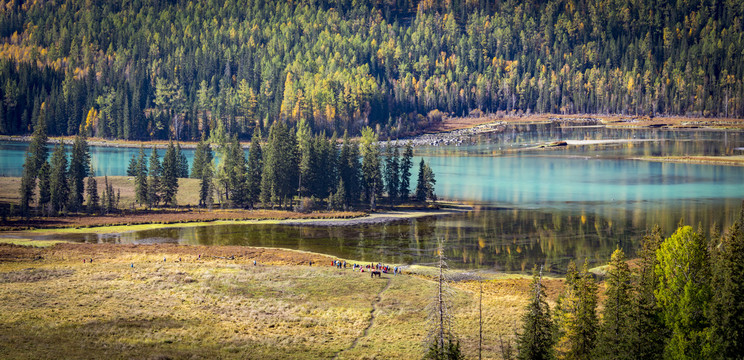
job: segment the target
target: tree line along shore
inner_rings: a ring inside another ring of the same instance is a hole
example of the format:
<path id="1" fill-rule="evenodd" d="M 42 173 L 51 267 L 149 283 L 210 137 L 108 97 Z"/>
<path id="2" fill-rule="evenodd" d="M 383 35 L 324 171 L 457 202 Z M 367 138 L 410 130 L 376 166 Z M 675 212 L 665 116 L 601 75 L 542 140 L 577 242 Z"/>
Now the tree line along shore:
<path id="1" fill-rule="evenodd" d="M 322 133 L 313 136 L 306 122 L 301 121 L 296 128 L 289 129 L 283 122 L 275 122 L 270 128 L 267 142 L 262 146 L 258 132 L 253 138 L 247 160 L 237 137 L 213 132 L 211 139 L 203 139 L 197 145 L 191 170 L 179 145 L 169 142 L 162 161 L 154 148 L 148 158 L 143 147 L 130 161 L 126 174 L 134 179 L 133 201 L 130 209 L 173 208 L 177 206 L 179 179 L 191 178 L 198 180 L 197 192 L 199 209 L 213 209 L 216 201 L 220 208 L 253 209 L 258 207 L 308 212 L 325 209 L 339 211 L 355 209 L 375 209 L 382 200 L 388 206 L 414 201 L 425 205 L 427 200 L 436 200 L 434 172 L 422 159 L 415 189 L 411 189 L 412 147 L 409 143 L 401 155 L 398 147 L 380 145 L 377 134 L 367 127 L 358 143 L 345 135 L 340 150 L 335 133 L 330 139 Z M 61 144 L 56 145 L 48 161 L 44 118 L 40 118 L 31 139 L 24 164 L 20 185 L 20 203 L 17 210 L 4 214 L 29 217 L 34 209 L 34 215 L 53 216 L 64 214 L 106 214 L 120 212 L 121 188 L 116 188 L 104 177 L 103 192 L 99 195 L 98 180 L 90 169 L 90 157 L 86 137 L 76 136 L 69 157 Z M 217 144 L 219 163 L 210 144 Z"/>

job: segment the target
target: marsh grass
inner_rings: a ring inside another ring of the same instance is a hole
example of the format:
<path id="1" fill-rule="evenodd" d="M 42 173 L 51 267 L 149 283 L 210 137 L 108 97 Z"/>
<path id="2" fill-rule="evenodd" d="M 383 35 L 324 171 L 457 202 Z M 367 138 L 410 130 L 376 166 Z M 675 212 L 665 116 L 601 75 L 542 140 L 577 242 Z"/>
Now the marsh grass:
<path id="1" fill-rule="evenodd" d="M 146 358 L 312 359 L 337 357 L 343 359 L 388 358 L 419 358 L 424 352 L 423 342 L 427 332 L 425 306 L 435 288 L 434 283 L 424 275 L 384 275 L 382 279 L 372 279 L 366 274 L 324 266 L 291 265 L 311 258 L 319 264 L 316 254 L 280 251 L 265 260 L 259 256 L 257 267 L 248 256 L 229 260 L 204 256 L 197 261 L 194 247 L 116 246 L 102 247 L 62 244 L 44 249 L 29 249 L 28 257 L 17 256 L 18 260 L 0 262 L 0 348 L 0 358 Z M 487 281 L 484 309 L 485 358 L 499 358 L 495 339 L 500 333 L 513 334 L 513 327 L 526 303 L 529 280 L 525 279 L 501 279 Z M 477 282 L 454 282 L 454 320 L 466 356 L 477 355 Z M 0 244 L 0 253 L 19 248 Z M 364 330 L 370 324 L 374 305 L 374 321 L 364 337 Z M 31 256 L 41 252 L 43 260 L 32 260 Z M 93 263 L 81 259 L 94 257 Z"/>

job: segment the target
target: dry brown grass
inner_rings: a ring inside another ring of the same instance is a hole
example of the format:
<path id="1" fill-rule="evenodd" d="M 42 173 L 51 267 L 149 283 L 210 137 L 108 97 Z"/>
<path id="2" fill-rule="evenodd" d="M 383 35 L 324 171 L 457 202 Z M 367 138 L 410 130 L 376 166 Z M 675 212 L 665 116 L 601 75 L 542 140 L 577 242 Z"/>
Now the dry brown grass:
<path id="1" fill-rule="evenodd" d="M 372 279 L 365 274 L 323 266 L 303 266 L 311 259 L 317 264 L 327 264 L 331 258 L 322 255 L 284 250 L 241 247 L 212 247 L 165 245 L 113 245 L 59 244 L 43 249 L 0 244 L 0 358 L 235 358 L 246 359 L 329 358 L 338 354 L 341 359 L 401 358 L 420 358 L 424 351 L 424 340 L 428 332 L 425 309 L 433 295 L 435 283 L 425 277 L 406 275 L 386 275 L 381 279 Z M 500 358 L 496 339 L 500 333 L 510 337 L 527 301 L 530 280 L 526 277 L 484 281 L 484 359 Z M 454 319 L 464 352 L 470 359 L 477 355 L 477 282 L 461 282 L 454 285 Z M 547 280 L 551 299 L 561 286 L 559 280 Z M 369 323 L 374 305 L 375 319 L 366 336 L 361 336 Z"/>

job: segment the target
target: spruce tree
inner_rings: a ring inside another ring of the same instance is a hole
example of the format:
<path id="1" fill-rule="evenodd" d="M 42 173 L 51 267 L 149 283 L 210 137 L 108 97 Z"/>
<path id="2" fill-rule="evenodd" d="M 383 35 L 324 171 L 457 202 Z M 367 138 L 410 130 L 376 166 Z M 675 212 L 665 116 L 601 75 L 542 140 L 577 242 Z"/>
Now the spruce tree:
<path id="1" fill-rule="evenodd" d="M 423 202 L 429 199 L 435 202 L 437 199 L 434 188 L 436 182 L 433 171 L 431 169 L 425 162 L 423 158 L 420 163 L 416 191 L 415 195 L 417 200 Z"/>
<path id="2" fill-rule="evenodd" d="M 711 357 L 722 359 L 729 359 L 742 358 L 744 354 L 744 205 L 739 217 L 723 236 L 718 245 L 714 247 L 712 288 L 713 294 L 708 317 L 711 319 L 712 333 L 712 348 Z"/>
<path id="3" fill-rule="evenodd" d="M 148 178 L 147 187 L 147 201 L 148 207 L 155 207 L 160 203 L 162 168 L 160 162 L 159 157 L 155 148 L 153 148 L 149 160 Z"/>
<path id="4" fill-rule="evenodd" d="M 530 294 L 531 295 L 529 303 L 522 318 L 522 331 L 517 336 L 518 359 L 523 360 L 549 360 L 554 358 L 553 346 L 555 342 L 554 337 L 554 328 L 553 321 L 550 314 L 550 309 L 547 303 L 545 288 L 542 284 L 542 271 L 538 271 L 536 266 L 533 270 L 533 279 Z"/>
<path id="5" fill-rule="evenodd" d="M 39 170 L 48 157 L 48 151 L 46 144 L 48 139 L 46 129 L 45 116 L 40 116 L 35 125 L 30 144 L 24 161 L 20 192 L 21 198 L 20 208 L 22 214 L 28 216 L 30 213 L 30 204 L 33 200 L 34 190 L 36 187 L 36 180 Z"/>
<path id="6" fill-rule="evenodd" d="M 48 207 L 51 199 L 51 195 L 50 182 L 51 171 L 49 163 L 45 161 L 42 165 L 39 171 L 38 176 L 39 182 L 38 180 L 39 194 L 38 205 L 40 209 L 44 214 L 48 213 Z"/>
<path id="7" fill-rule="evenodd" d="M 66 204 L 69 196 L 68 167 L 67 159 L 63 144 L 57 144 L 52 155 L 50 168 L 50 193 L 51 211 L 52 215 L 56 215 L 60 212 L 64 210 Z"/>
<path id="8" fill-rule="evenodd" d="M 135 183 L 135 196 L 136 202 L 142 205 L 149 204 L 148 199 L 148 189 L 147 191 L 148 183 L 147 177 L 148 173 L 147 164 L 147 160 L 144 149 L 142 146 L 139 151 L 136 168 Z"/>
<path id="9" fill-rule="evenodd" d="M 137 175 L 137 168 L 138 164 L 137 160 L 137 156 L 136 154 L 132 154 L 126 172 L 127 176 L 134 177 Z"/>
<path id="10" fill-rule="evenodd" d="M 709 254 L 707 241 L 705 237 L 688 226 L 682 226 L 663 242 L 657 253 L 658 263 L 654 269 L 659 280 L 655 294 L 663 313 L 666 326 L 671 330 L 671 337 L 664 349 L 666 358 L 683 359 L 701 359 L 710 357 L 709 350 L 710 323 L 705 314 L 710 304 L 711 299 Z"/>
<path id="11" fill-rule="evenodd" d="M 311 167 L 311 159 L 313 155 L 313 142 L 312 133 L 306 120 L 303 118 L 298 122 L 296 135 L 299 155 L 299 166 L 300 196 L 307 196 L 309 190 L 313 185 L 313 180 L 310 174 L 311 170 L 316 170 Z"/>
<path id="12" fill-rule="evenodd" d="M 197 145 L 195 150 L 193 162 L 192 166 L 191 177 L 197 179 L 202 179 L 202 174 L 201 174 L 203 167 L 210 165 L 214 156 L 211 147 L 208 142 L 207 143 L 203 137 L 202 139 Z"/>
<path id="13" fill-rule="evenodd" d="M 581 274 L 578 272 L 575 263 L 570 261 L 566 277 L 566 287 L 563 294 L 558 299 L 555 312 L 556 323 L 559 336 L 557 346 L 559 354 L 568 359 L 591 359 L 596 340 L 598 324 L 596 313 L 597 298 L 595 285 L 591 276 L 588 272 L 585 261 Z"/>
<path id="14" fill-rule="evenodd" d="M 399 196 L 403 201 L 407 201 L 409 197 L 410 193 L 410 179 L 412 174 L 411 171 L 413 164 L 412 160 L 413 156 L 413 147 L 410 141 L 406 145 L 403 154 L 402 158 L 400 162 L 400 175 L 401 173 Z"/>
<path id="15" fill-rule="evenodd" d="M 625 255 L 622 250 L 618 249 L 613 252 L 608 268 L 605 282 L 606 286 L 604 306 L 602 321 L 599 333 L 599 339 L 594 357 L 603 359 L 626 360 L 636 359 L 632 352 L 633 344 L 633 302 L 627 301 L 633 297 L 633 286 L 631 282 L 631 273 L 628 265 L 625 260 Z"/>
<path id="16" fill-rule="evenodd" d="M 253 134 L 249 150 L 247 167 L 248 171 L 246 180 L 247 200 L 247 204 L 252 208 L 257 201 L 258 203 L 261 192 L 261 176 L 263 169 L 263 156 L 260 141 L 260 131 L 256 130 Z"/>
<path id="17" fill-rule="evenodd" d="M 650 233 L 644 236 L 641 242 L 641 248 L 639 252 L 639 258 L 638 279 L 634 296 L 632 300 L 634 311 L 632 326 L 633 335 L 632 336 L 633 344 L 630 356 L 637 359 L 657 360 L 662 358 L 664 345 L 668 336 L 668 331 L 664 324 L 661 309 L 654 294 L 659 280 L 655 273 L 655 268 L 658 263 L 656 253 L 664 240 L 659 227 L 655 226 Z"/>
<path id="18" fill-rule="evenodd" d="M 179 184 L 178 183 L 178 160 L 175 146 L 174 146 L 172 140 L 168 146 L 162 162 L 161 198 L 165 206 L 173 206 L 176 202 L 176 196 Z"/>
<path id="19" fill-rule="evenodd" d="M 243 149 L 238 140 L 237 135 L 233 135 L 231 141 L 228 145 L 228 156 L 225 160 L 226 172 L 227 170 L 230 193 L 231 207 L 245 207 L 247 203 L 247 198 L 248 196 L 246 184 L 247 171 L 245 155 Z"/>
<path id="20" fill-rule="evenodd" d="M 204 207 L 211 208 L 213 201 L 213 166 L 211 162 L 202 166 L 200 173 L 202 177 L 200 180 L 200 193 L 199 206 Z"/>
<path id="21" fill-rule="evenodd" d="M 289 203 L 291 197 L 297 194 L 299 174 L 298 163 L 298 153 L 296 140 L 296 136 L 292 135 L 286 125 L 279 121 L 275 121 L 270 128 L 266 149 L 264 149 L 264 163 L 261 184 L 261 201 L 265 204 L 274 204 L 282 206 Z"/>
<path id="22" fill-rule="evenodd" d="M 68 207 L 69 210 L 75 212 L 82 210 L 84 195 L 84 181 L 90 170 L 90 160 L 89 147 L 86 139 L 83 136 L 79 135 L 75 137 L 72 148 L 72 154 L 69 167 L 70 191 L 70 197 Z"/>
<path id="23" fill-rule="evenodd" d="M 346 200 L 345 201 L 346 205 L 349 206 L 358 202 L 360 198 L 359 187 L 359 169 L 360 169 L 358 149 L 355 143 L 352 142 L 349 137 L 348 132 L 344 132 L 343 142 L 339 156 L 338 165 L 338 171 L 339 181 L 343 180 L 345 187 Z"/>
<path id="24" fill-rule="evenodd" d="M 189 178 L 189 171 L 188 162 L 185 154 L 182 150 L 180 143 L 177 143 L 176 146 L 177 171 L 177 178 Z"/>
<path id="25" fill-rule="evenodd" d="M 95 177 L 95 173 L 93 171 L 87 179 L 86 193 L 87 197 L 86 201 L 87 205 L 87 212 L 90 214 L 97 214 L 100 210 L 100 200 L 98 190 L 97 181 Z"/>
<path id="26" fill-rule="evenodd" d="M 363 196 L 365 200 L 369 202 L 370 207 L 374 210 L 378 198 L 381 197 L 384 187 L 384 183 L 381 170 L 381 166 L 379 145 L 377 145 L 378 136 L 370 127 L 366 127 L 362 132 L 362 136 L 360 150 L 362 157 L 362 174 Z"/>
<path id="27" fill-rule="evenodd" d="M 386 188 L 390 204 L 395 204 L 398 200 L 398 193 L 400 189 L 400 180 L 399 157 L 399 152 L 398 148 L 390 145 L 390 140 L 386 148 L 385 177 L 385 188 Z"/>

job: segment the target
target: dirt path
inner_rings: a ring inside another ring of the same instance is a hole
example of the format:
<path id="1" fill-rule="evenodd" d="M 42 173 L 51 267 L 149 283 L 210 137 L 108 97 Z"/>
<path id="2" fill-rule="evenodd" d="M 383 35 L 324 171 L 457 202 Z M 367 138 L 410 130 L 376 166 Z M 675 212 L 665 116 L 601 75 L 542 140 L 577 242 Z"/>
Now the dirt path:
<path id="1" fill-rule="evenodd" d="M 384 288 L 380 290 L 375 299 L 372 303 L 372 308 L 370 312 L 370 319 L 368 324 L 361 335 L 354 339 L 351 345 L 346 349 L 341 350 L 335 355 L 333 359 L 338 359 L 343 352 L 353 350 L 356 346 L 359 340 L 367 336 L 370 328 L 374 325 L 375 319 L 375 313 L 377 309 L 377 306 L 381 300 L 381 295 L 391 286 L 392 277 L 387 277 L 387 283 Z"/>

